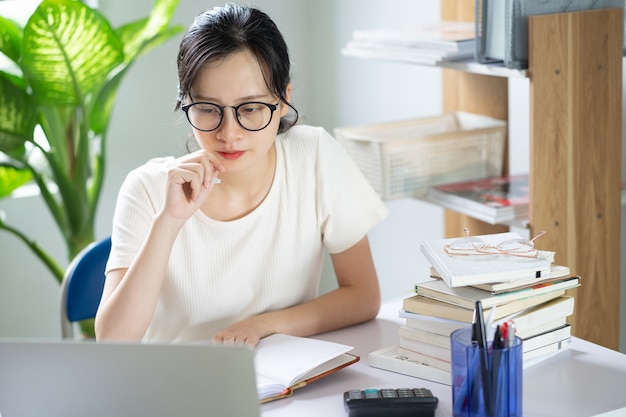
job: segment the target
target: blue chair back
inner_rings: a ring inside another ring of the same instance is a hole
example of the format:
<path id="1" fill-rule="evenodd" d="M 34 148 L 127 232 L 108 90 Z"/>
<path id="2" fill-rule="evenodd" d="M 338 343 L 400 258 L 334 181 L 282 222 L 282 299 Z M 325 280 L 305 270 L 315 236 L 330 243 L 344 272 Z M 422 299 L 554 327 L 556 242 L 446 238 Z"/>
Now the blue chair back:
<path id="1" fill-rule="evenodd" d="M 111 248 L 111 238 L 107 237 L 88 246 L 77 255 L 67 268 L 61 288 L 62 292 L 61 303 L 61 329 L 63 338 L 73 338 L 73 323 L 82 320 L 95 318 L 103 290 L 105 278 L 105 268 Z"/>

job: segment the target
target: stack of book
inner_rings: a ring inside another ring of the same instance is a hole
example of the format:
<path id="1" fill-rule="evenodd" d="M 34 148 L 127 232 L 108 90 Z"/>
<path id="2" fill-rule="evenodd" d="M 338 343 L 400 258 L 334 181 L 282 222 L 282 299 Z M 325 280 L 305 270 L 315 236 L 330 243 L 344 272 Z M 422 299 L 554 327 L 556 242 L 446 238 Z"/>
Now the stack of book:
<path id="1" fill-rule="evenodd" d="M 510 176 L 492 177 L 476 180 L 459 182 L 434 186 L 429 189 L 426 196 L 427 200 L 447 208 L 491 224 L 499 224 L 524 223 L 528 218 L 529 194 L 529 180 L 528 173 Z"/>
<path id="2" fill-rule="evenodd" d="M 457 239 L 443 239 L 423 242 L 421 246 L 422 251 L 431 263 L 431 278 L 416 285 L 416 294 L 403 300 L 400 316 L 405 319 L 405 324 L 399 327 L 399 338 L 397 344 L 369 353 L 368 365 L 451 385 L 450 335 L 454 330 L 464 327 L 470 327 L 474 319 L 474 308 L 477 301 L 481 301 L 486 321 L 491 323 L 488 333 L 492 335 L 496 325 L 506 322 L 515 323 L 516 335 L 523 339 L 523 357 L 525 368 L 569 348 L 572 330 L 566 320 L 574 311 L 574 298 L 564 292 L 580 286 L 580 277 L 572 275 L 568 267 L 553 264 L 554 252 L 539 251 L 537 258 L 525 258 L 509 255 L 491 255 L 451 256 L 445 253 L 443 247 Z M 522 238 L 512 232 L 477 237 L 492 245 L 505 239 Z"/>
<path id="3" fill-rule="evenodd" d="M 342 51 L 343 55 L 372 59 L 377 59 L 431 65 L 436 65 L 444 61 L 467 59 L 473 57 L 475 32 L 473 23 L 463 22 L 442 21 L 436 24 L 398 28 L 383 28 L 364 30 L 355 30 L 351 40 Z"/>

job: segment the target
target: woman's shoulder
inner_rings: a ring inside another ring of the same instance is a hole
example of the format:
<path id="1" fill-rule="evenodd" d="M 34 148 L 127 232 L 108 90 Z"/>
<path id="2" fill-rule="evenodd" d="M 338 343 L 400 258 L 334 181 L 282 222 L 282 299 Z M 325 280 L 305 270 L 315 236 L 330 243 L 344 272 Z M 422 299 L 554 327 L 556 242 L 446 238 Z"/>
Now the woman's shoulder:
<path id="1" fill-rule="evenodd" d="M 141 177 L 153 177 L 161 175 L 167 172 L 168 167 L 175 158 L 171 156 L 166 157 L 161 157 L 153 158 L 147 161 L 143 164 L 133 169 L 130 174 Z"/>
<path id="2" fill-rule="evenodd" d="M 299 124 L 292 127 L 280 136 L 286 139 L 293 140 L 318 140 L 320 137 L 328 135 L 326 131 L 323 127 L 311 126 L 309 125 Z"/>
<path id="3" fill-rule="evenodd" d="M 279 135 L 280 141 L 285 148 L 298 148 L 302 151 L 309 153 L 317 153 L 320 147 L 329 142 L 336 142 L 332 136 L 322 127 L 318 127 L 306 125 L 296 125 L 281 135 Z"/>
<path id="4" fill-rule="evenodd" d="M 150 159 L 143 164 L 131 170 L 128 174 L 125 181 L 126 183 L 143 184 L 144 187 L 152 184 L 160 186 L 164 177 L 166 179 L 168 167 L 175 158 L 170 156 L 168 157 L 159 157 Z"/>

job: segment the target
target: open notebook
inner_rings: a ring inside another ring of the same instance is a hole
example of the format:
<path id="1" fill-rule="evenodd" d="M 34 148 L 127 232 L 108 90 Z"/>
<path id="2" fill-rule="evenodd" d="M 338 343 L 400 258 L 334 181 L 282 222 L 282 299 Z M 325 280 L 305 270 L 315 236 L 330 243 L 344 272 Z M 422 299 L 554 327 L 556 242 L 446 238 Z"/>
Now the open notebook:
<path id="1" fill-rule="evenodd" d="M 5 417 L 102 417 L 125 416 L 167 417 L 178 416 L 192 417 L 201 416 L 239 417 L 260 416 L 260 406 L 255 381 L 253 351 L 247 347 L 200 345 L 100 343 L 87 342 L 17 340 L 0 340 L 0 416 Z"/>

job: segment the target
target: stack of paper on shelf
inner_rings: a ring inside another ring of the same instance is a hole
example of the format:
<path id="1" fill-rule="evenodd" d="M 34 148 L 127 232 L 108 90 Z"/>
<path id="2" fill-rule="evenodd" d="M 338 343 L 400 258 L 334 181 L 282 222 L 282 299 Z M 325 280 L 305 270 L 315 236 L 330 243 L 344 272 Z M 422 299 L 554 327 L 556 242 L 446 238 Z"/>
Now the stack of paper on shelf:
<path id="1" fill-rule="evenodd" d="M 432 65 L 445 61 L 458 60 L 472 58 L 474 51 L 474 23 L 463 22 L 443 21 L 435 24 L 397 28 L 382 28 L 354 31 L 352 39 L 341 52 L 345 55 L 373 59 L 378 59 Z"/>
<path id="2" fill-rule="evenodd" d="M 416 294 L 404 299 L 399 315 L 407 321 L 398 329 L 398 343 L 370 353 L 368 357 L 369 365 L 449 385 L 451 384 L 450 354 L 450 334 L 457 329 L 470 326 L 474 319 L 474 308 L 477 301 L 481 301 L 485 320 L 489 323 L 488 334 L 492 336 L 496 326 L 506 322 L 515 323 L 516 335 L 523 339 L 523 355 L 524 367 L 530 366 L 568 348 L 571 340 L 571 329 L 566 320 L 574 311 L 574 297 L 565 292 L 580 285 L 580 277 L 571 274 L 569 267 L 554 265 L 548 260 L 548 269 L 535 274 L 512 273 L 523 270 L 516 265 L 512 271 L 505 271 L 501 265 L 497 268 L 506 279 L 498 280 L 493 278 L 493 263 L 501 262 L 502 258 L 517 258 L 511 255 L 477 255 L 462 257 L 464 262 L 477 261 L 492 282 L 485 282 L 476 271 L 464 281 L 471 284 L 451 286 L 447 282 L 459 283 L 457 275 L 448 275 L 448 281 L 442 280 L 443 274 L 434 264 L 431 270 L 431 278 L 417 284 L 415 288 Z M 510 237 L 509 233 L 480 237 L 492 241 L 491 237 L 496 236 L 496 241 Z M 461 256 L 444 255 L 451 259 L 440 258 L 438 265 L 450 262 Z M 439 245 L 430 241 L 422 244 L 431 248 Z M 446 265 L 445 271 L 456 271 Z M 518 261 L 511 259 L 513 265 Z"/>
<path id="3" fill-rule="evenodd" d="M 515 222 L 524 223 L 528 218 L 529 191 L 528 174 L 522 174 L 511 176 L 490 177 L 483 179 L 438 185 L 429 188 L 426 199 L 444 207 L 491 224 L 510 224 Z"/>

